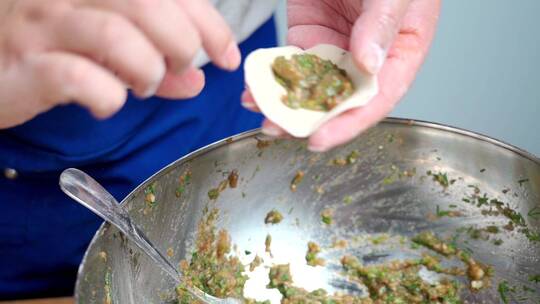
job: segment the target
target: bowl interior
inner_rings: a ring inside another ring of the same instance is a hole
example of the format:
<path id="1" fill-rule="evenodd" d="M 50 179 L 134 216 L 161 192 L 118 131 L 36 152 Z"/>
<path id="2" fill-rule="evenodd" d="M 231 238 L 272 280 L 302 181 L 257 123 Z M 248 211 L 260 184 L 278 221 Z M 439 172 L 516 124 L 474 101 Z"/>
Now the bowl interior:
<path id="1" fill-rule="evenodd" d="M 268 140 L 255 131 L 215 144 L 175 162 L 149 179 L 123 201 L 124 206 L 153 242 L 176 263 L 191 255 L 198 223 L 206 208 L 219 208 L 218 227 L 227 229 L 235 246 L 235 254 L 247 265 L 255 255 L 265 256 L 265 238 L 269 233 L 272 237 L 273 263 L 290 263 L 295 283 L 308 289 L 323 288 L 332 291 L 365 292 L 340 275 L 339 258 L 346 253 L 354 255 L 367 264 L 407 258 L 420 254 L 410 248 L 409 238 L 422 231 L 432 231 L 443 238 L 452 238 L 459 247 L 470 252 L 474 258 L 494 268 L 493 286 L 475 294 L 463 289 L 463 298 L 473 303 L 497 303 L 501 300 L 496 286 L 505 280 L 520 291 L 509 294 L 510 299 L 528 297 L 522 303 L 532 303 L 540 297 L 540 285 L 528 280 L 531 275 L 540 274 L 540 241 L 533 241 L 540 228 L 540 162 L 533 156 L 480 136 L 426 123 L 409 123 L 403 120 L 387 120 L 347 145 L 325 154 L 308 153 L 304 140 Z M 77 303 L 103 303 L 108 297 L 115 303 L 174 303 L 174 284 L 115 229 L 105 224 L 98 231 L 88 250 L 80 270 L 76 291 Z M 501 214 L 486 215 L 486 206 L 465 202 L 475 196 L 503 202 L 524 218 L 525 224 L 510 231 L 502 228 L 508 224 L 509 218 Z M 262 267 L 246 285 L 246 295 L 279 299 L 276 291 L 266 290 L 267 276 Z M 323 249 L 320 256 L 326 260 L 327 267 L 307 267 L 305 259 L 308 241 L 316 241 Z M 225 180 L 234 169 L 239 173 L 238 187 L 225 189 L 214 201 L 207 193 Z M 265 214 L 274 209 L 283 214 L 285 220 L 275 225 L 264 224 Z M 486 235 L 476 238 L 467 232 L 484 229 L 489 226 L 502 227 L 496 235 Z M 321 222 L 321 211 L 332 209 L 334 222 L 329 226 Z M 349 246 L 344 250 L 330 248 L 335 240 L 349 239 Z M 294 192 L 291 183 L 300 170 L 305 175 Z M 151 204 L 144 199 L 147 191 L 153 191 L 157 200 Z M 456 218 L 439 214 L 451 210 L 460 214 Z M 449 186 L 435 179 L 444 175 Z"/>

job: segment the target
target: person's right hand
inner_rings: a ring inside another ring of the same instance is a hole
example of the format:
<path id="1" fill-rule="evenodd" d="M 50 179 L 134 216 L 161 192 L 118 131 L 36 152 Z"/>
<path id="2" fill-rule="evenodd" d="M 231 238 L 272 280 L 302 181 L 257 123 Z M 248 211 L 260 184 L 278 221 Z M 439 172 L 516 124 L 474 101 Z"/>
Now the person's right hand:
<path id="1" fill-rule="evenodd" d="M 234 70 L 240 65 L 240 52 L 229 27 L 216 9 L 206 0 L 128 0 L 56 0 L 52 1 L 34 0 L 1 0 L 0 5 L 0 129 L 18 125 L 59 104 L 75 102 L 87 108 L 98 118 L 107 118 L 121 108 L 126 98 L 126 88 L 131 88 L 138 96 L 147 97 L 156 93 L 162 97 L 177 98 L 187 98 L 197 95 L 204 86 L 204 73 L 190 64 L 202 46 L 215 64 L 227 70 Z"/>

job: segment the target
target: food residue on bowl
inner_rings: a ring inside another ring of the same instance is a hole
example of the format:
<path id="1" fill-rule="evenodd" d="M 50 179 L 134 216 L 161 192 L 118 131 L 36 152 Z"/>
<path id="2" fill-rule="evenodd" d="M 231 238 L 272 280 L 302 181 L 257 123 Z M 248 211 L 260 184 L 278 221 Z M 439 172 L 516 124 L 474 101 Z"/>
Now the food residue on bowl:
<path id="1" fill-rule="evenodd" d="M 276 224 L 280 223 L 283 219 L 283 215 L 278 211 L 277 210 L 273 210 L 269 212 L 268 212 L 264 220 L 265 224 Z"/>

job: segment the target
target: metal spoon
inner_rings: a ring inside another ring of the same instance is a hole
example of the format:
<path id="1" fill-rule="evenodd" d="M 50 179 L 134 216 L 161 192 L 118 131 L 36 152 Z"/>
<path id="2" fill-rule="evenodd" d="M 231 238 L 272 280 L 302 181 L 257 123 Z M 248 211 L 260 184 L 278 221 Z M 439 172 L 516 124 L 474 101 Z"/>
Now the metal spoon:
<path id="1" fill-rule="evenodd" d="M 182 282 L 182 275 L 155 247 L 140 229 L 131 220 L 127 212 L 108 191 L 105 190 L 100 184 L 87 174 L 77 169 L 71 168 L 61 173 L 60 180 L 60 186 L 63 192 L 73 199 L 116 227 L 123 233 L 154 261 L 157 266 L 159 267 L 179 284 Z M 188 292 L 197 299 L 209 304 L 241 304 L 239 300 L 230 298 L 224 299 L 220 299 L 206 294 L 198 288 L 187 288 Z"/>

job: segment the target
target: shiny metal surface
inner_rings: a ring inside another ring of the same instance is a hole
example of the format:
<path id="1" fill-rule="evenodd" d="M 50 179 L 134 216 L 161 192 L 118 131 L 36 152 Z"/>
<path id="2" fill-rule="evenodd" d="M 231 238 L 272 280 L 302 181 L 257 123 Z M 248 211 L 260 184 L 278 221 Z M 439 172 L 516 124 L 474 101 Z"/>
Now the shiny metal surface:
<path id="1" fill-rule="evenodd" d="M 221 210 L 218 226 L 228 229 L 240 259 L 248 264 L 256 253 L 264 255 L 264 243 L 267 233 L 272 235 L 272 251 L 275 263 L 290 262 L 295 283 L 310 289 L 321 287 L 333 291 L 363 292 L 338 275 L 338 260 L 344 251 L 326 249 L 336 239 L 355 239 L 357 244 L 346 249 L 367 264 L 412 256 L 410 245 L 402 240 L 424 230 L 431 230 L 444 237 L 456 236 L 456 230 L 506 224 L 509 220 L 502 216 L 484 216 L 476 206 L 461 201 L 478 187 L 481 195 L 502 201 L 523 215 L 527 226 L 533 232 L 540 232 L 540 219 L 530 211 L 540 207 L 540 159 L 513 147 L 474 133 L 434 124 L 396 119 L 388 119 L 347 145 L 328 153 L 316 154 L 308 152 L 303 141 L 273 140 L 267 148 L 257 143 L 265 138 L 255 131 L 217 143 L 186 156 L 157 173 L 130 194 L 123 202 L 124 207 L 161 252 L 169 252 L 173 265 L 190 255 L 197 225 L 205 206 L 215 206 Z M 174 282 L 170 280 L 113 227 L 103 224 L 88 249 L 79 272 L 76 293 L 77 303 L 103 303 L 109 288 L 114 303 L 174 303 Z M 535 303 L 540 299 L 540 284 L 529 281 L 529 275 L 540 274 L 540 242 L 532 242 L 516 229 L 509 231 L 503 230 L 496 236 L 504 242 L 497 247 L 491 240 L 474 240 L 463 234 L 456 239 L 457 245 L 471 251 L 474 258 L 495 268 L 493 287 L 475 294 L 463 289 L 462 297 L 466 303 L 502 303 L 496 286 L 505 280 L 519 291 L 508 295 L 511 303 Z M 304 260 L 307 241 L 317 241 L 324 249 L 320 256 L 327 260 L 327 267 L 307 267 Z M 240 178 L 237 189 L 226 189 L 215 202 L 208 198 L 207 191 L 217 186 L 233 170 L 238 170 Z M 248 281 L 246 291 L 249 296 L 264 296 L 265 274 Z M 428 170 L 447 173 L 454 183 L 445 189 L 425 174 Z M 264 224 L 264 216 L 272 209 L 278 209 L 286 217 L 281 224 L 268 226 Z M 334 159 L 345 157 L 353 150 L 358 150 L 360 156 L 354 164 L 339 166 L 330 164 Z M 175 194 L 180 177 L 187 169 L 192 172 L 191 182 L 179 198 Z M 464 216 L 435 218 L 436 208 L 447 209 L 454 204 Z M 320 212 L 326 208 L 334 209 L 334 223 L 330 228 L 320 223 Z M 152 184 L 156 189 L 156 204 L 152 207 L 145 202 L 144 190 Z M 290 191 L 290 184 L 298 169 L 306 173 L 296 192 Z M 366 238 L 388 235 L 388 241 L 375 245 Z M 110 282 L 110 288 L 105 287 L 106 277 Z M 254 253 L 246 257 L 245 249 Z"/>
<path id="2" fill-rule="evenodd" d="M 120 231 L 134 244 L 138 246 L 141 251 L 149 257 L 162 272 L 168 275 L 170 279 L 174 280 L 177 285 L 181 283 L 182 275 L 177 267 L 172 265 L 170 261 L 159 251 L 139 228 L 131 219 L 128 212 L 117 201 L 112 195 L 91 177 L 82 171 L 74 168 L 64 170 L 60 177 L 60 188 L 70 197 L 99 216 Z M 219 299 L 205 293 L 198 289 L 185 288 L 195 298 L 208 304 L 233 304 L 240 302 L 234 299 Z"/>

